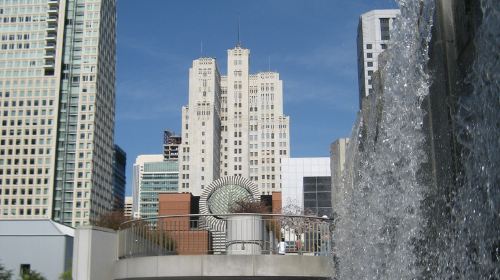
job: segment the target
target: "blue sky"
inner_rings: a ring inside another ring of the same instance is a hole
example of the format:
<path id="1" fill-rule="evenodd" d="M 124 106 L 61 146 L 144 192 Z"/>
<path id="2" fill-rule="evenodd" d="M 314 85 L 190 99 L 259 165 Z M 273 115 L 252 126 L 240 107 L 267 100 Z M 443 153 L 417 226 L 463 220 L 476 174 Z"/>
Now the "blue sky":
<path id="1" fill-rule="evenodd" d="M 251 52 L 250 62 L 251 72 L 272 70 L 279 72 L 284 84 L 284 113 L 290 116 L 291 157 L 313 157 L 329 155 L 329 144 L 337 138 L 349 136 L 358 107 L 356 36 L 359 15 L 373 9 L 397 8 L 394 0 L 254 0 L 250 1 L 228 0 L 140 0 L 119 0 L 117 22 L 117 93 L 115 142 L 127 152 L 127 195 L 131 194 L 132 166 L 138 154 L 158 154 L 162 152 L 162 135 L 164 128 L 180 133 L 181 121 L 181 106 L 187 104 L 188 88 L 188 70 L 193 60 L 201 56 L 200 43 L 203 42 L 203 55 L 217 58 L 220 71 L 226 73 L 226 50 L 235 46 L 237 38 L 237 22 L 240 17 L 240 34 L 243 47 L 249 48 Z"/>

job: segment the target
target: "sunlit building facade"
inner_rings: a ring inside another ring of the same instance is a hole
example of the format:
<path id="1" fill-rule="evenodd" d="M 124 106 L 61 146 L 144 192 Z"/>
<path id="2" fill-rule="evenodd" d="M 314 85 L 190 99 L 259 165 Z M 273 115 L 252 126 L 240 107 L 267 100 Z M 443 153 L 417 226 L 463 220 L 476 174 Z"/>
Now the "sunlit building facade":
<path id="1" fill-rule="evenodd" d="M 179 174 L 178 159 L 172 159 L 164 160 L 162 155 L 140 155 L 137 159 L 134 165 L 133 207 L 134 217 L 147 218 L 157 217 L 158 213 L 158 194 L 168 192 L 178 192 Z"/>
<path id="2" fill-rule="evenodd" d="M 124 212 L 123 212 L 125 217 L 129 217 L 129 218 L 133 217 L 133 200 L 132 196 L 126 196 L 124 202 Z"/>
<path id="3" fill-rule="evenodd" d="M 228 50 L 227 75 L 220 75 L 215 59 L 205 57 L 194 60 L 189 72 L 189 105 L 182 108 L 182 143 L 180 151 L 180 191 L 187 191 L 198 197 L 208 185 L 220 177 L 239 176 L 249 179 L 257 185 L 261 194 L 269 195 L 274 191 L 281 191 L 280 168 L 280 160 L 290 156 L 289 133 L 289 117 L 283 114 L 283 86 L 278 73 L 274 72 L 249 73 L 249 63 L 250 50 L 242 47 L 239 43 L 236 47 Z"/>
<path id="4" fill-rule="evenodd" d="M 383 52 L 388 46 L 390 42 L 390 32 L 392 29 L 394 19 L 400 14 L 400 9 L 386 9 L 384 10 L 373 10 L 361 15 L 359 20 L 357 38 L 358 68 L 359 98 L 360 109 L 363 98 L 367 96 L 373 92 L 372 81 L 372 76 L 375 71 L 377 71 L 379 66 L 378 59 L 379 54 Z"/>
<path id="5" fill-rule="evenodd" d="M 115 44 L 116 8 L 114 0 L 36 0 L 24 1 L 0 0 L 0 95 L 1 127 L 0 154 L 0 219 L 28 219 L 51 218 L 66 225 L 76 226 L 93 222 L 102 214 L 112 209 L 113 184 L 112 180 L 115 100 Z"/>

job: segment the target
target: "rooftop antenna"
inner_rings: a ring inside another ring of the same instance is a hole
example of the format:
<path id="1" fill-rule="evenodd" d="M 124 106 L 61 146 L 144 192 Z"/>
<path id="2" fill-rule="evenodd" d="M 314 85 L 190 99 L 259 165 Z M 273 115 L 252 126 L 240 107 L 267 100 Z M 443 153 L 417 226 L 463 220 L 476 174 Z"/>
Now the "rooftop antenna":
<path id="1" fill-rule="evenodd" d="M 201 40 L 200 43 L 200 56 L 203 57 L 203 40 Z"/>
<path id="2" fill-rule="evenodd" d="M 271 63 L 270 56 L 268 56 L 268 72 L 271 72 L 270 68 L 271 69 L 270 67 Z"/>
<path id="3" fill-rule="evenodd" d="M 237 47 L 241 47 L 240 34 L 240 17 L 238 14 L 238 18 L 237 33 Z"/>

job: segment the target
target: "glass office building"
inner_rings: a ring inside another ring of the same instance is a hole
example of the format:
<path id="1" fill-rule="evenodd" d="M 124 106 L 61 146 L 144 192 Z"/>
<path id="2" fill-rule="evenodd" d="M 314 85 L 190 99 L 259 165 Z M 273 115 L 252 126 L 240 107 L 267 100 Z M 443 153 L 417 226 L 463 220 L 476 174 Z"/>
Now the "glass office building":
<path id="1" fill-rule="evenodd" d="M 166 192 L 178 192 L 178 186 L 179 177 L 178 166 L 178 160 L 161 160 L 163 161 L 144 162 L 142 166 L 140 177 L 138 181 L 139 186 L 138 209 L 138 213 L 141 218 L 145 218 L 156 217 L 158 214 L 158 194 Z"/>

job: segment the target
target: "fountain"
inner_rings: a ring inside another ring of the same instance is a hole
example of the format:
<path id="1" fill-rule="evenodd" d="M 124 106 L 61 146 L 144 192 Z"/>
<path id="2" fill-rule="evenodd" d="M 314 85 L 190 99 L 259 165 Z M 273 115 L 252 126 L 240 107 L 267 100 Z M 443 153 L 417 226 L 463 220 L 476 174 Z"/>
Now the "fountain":
<path id="1" fill-rule="evenodd" d="M 453 273 L 464 279 L 500 279 L 500 54 L 499 50 L 500 40 L 500 4 L 493 0 L 482 0 L 481 5 L 483 16 L 482 23 L 479 27 L 475 41 L 476 54 L 472 69 L 466 81 L 472 86 L 472 91 L 460 99 L 457 120 L 460 132 L 458 139 L 462 147 L 461 161 L 464 165 L 460 180 L 462 186 L 458 189 L 454 201 L 454 216 L 453 233 L 457 236 L 453 239 L 451 255 L 447 258 L 455 264 Z"/>
<path id="2" fill-rule="evenodd" d="M 500 5 L 493 0 L 464 1 L 398 0 L 401 12 L 391 36 L 393 43 L 380 59 L 383 65 L 374 80 L 375 93 L 368 97 L 353 129 L 344 173 L 341 204 L 337 206 L 337 219 L 335 233 L 335 262 L 338 279 L 500 279 L 500 150 L 500 72 L 499 45 Z M 474 37 L 468 43 L 464 34 Z M 467 67 L 467 61 L 473 61 L 472 67 Z"/>

